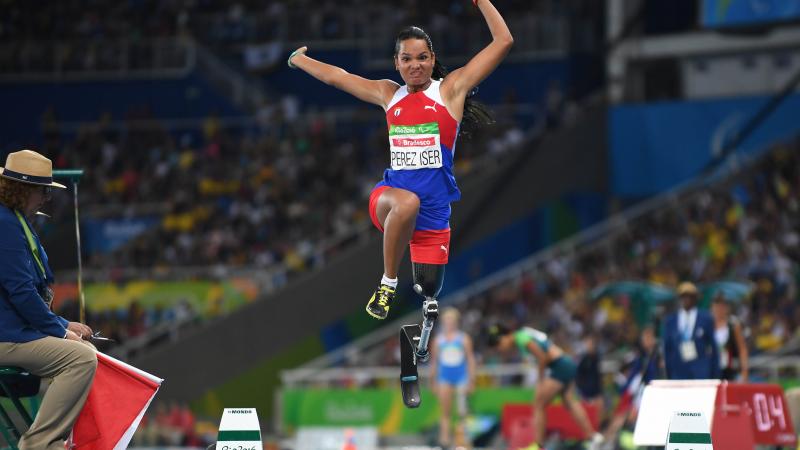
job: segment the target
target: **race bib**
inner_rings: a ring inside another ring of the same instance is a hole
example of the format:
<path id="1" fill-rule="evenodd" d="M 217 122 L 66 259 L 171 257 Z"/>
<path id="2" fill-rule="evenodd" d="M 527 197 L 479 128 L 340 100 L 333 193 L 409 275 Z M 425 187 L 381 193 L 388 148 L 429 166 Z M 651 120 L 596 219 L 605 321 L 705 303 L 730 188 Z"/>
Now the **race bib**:
<path id="1" fill-rule="evenodd" d="M 460 366 L 463 362 L 465 357 L 464 352 L 461 348 L 453 346 L 445 346 L 441 352 L 441 361 L 442 365 L 451 367 L 456 366 Z"/>
<path id="2" fill-rule="evenodd" d="M 389 131 L 391 166 L 392 170 L 416 170 L 426 168 L 441 168 L 443 164 L 440 140 L 439 127 L 437 122 L 415 125 L 391 125 Z"/>

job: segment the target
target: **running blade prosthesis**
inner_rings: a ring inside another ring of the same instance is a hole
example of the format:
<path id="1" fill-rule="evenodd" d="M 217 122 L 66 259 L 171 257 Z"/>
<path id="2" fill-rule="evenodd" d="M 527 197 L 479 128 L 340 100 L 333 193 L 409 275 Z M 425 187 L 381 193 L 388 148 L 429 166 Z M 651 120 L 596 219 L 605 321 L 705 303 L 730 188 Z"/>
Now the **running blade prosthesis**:
<path id="1" fill-rule="evenodd" d="M 434 299 L 428 298 L 423 304 L 423 321 L 422 326 L 416 324 L 403 326 L 400 331 L 401 371 L 400 377 L 403 402 L 409 408 L 418 408 L 421 403 L 421 397 L 419 385 L 418 363 L 427 361 L 430 355 L 428 348 L 430 335 L 438 315 L 438 302 Z M 420 291 L 415 284 L 415 290 Z"/>

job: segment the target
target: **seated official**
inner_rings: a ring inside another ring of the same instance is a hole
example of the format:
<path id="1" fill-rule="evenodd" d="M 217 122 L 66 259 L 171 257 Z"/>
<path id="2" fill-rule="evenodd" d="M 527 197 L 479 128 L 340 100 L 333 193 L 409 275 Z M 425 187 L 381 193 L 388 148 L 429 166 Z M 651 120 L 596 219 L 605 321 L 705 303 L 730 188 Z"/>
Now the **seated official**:
<path id="1" fill-rule="evenodd" d="M 56 316 L 49 307 L 53 294 L 49 287 L 54 281 L 45 251 L 28 221 L 49 200 L 51 188 L 66 188 L 52 180 L 52 162 L 36 152 L 24 150 L 9 154 L 4 168 L 0 168 L 0 365 L 20 367 L 34 375 L 52 379 L 35 420 L 30 428 L 22 437 L 19 443 L 20 450 L 64 450 L 67 439 L 89 393 L 97 365 L 96 350 L 85 340 L 90 338 L 92 331 L 88 326 Z"/>

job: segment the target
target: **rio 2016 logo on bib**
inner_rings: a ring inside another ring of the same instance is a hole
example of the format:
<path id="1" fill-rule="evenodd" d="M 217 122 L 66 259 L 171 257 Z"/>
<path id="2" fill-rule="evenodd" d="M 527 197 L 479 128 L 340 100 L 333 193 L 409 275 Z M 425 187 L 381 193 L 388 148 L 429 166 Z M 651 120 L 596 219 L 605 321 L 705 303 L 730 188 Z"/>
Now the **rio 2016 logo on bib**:
<path id="1" fill-rule="evenodd" d="M 393 170 L 415 170 L 427 168 L 441 168 L 443 164 L 438 123 L 433 122 L 417 125 L 390 125 L 389 133 L 391 166 Z"/>

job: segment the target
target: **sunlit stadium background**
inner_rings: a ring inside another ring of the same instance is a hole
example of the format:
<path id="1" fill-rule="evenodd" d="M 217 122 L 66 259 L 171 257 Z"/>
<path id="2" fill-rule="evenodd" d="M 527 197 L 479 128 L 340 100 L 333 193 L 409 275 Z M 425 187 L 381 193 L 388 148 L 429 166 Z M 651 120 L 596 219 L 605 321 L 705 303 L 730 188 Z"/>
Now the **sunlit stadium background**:
<path id="1" fill-rule="evenodd" d="M 390 60 L 396 32 L 414 23 L 430 32 L 438 58 L 457 68 L 489 41 L 488 30 L 470 0 L 399 1 L 101 0 L 0 0 L 0 156 L 28 147 L 44 153 L 59 168 L 84 168 L 80 197 L 87 324 L 119 342 L 100 349 L 166 379 L 134 439 L 133 446 L 204 448 L 214 442 L 223 407 L 258 407 L 266 449 L 341 449 L 344 429 L 355 428 L 365 443 L 357 449 L 435 446 L 439 405 L 426 389 L 420 410 L 404 409 L 398 392 L 398 325 L 419 321 L 419 299 L 411 290 L 407 262 L 400 277 L 402 304 L 384 324 L 369 318 L 362 310 L 381 272 L 381 242 L 367 215 L 367 196 L 388 162 L 385 121 L 381 109 L 368 106 L 285 65 L 289 51 L 306 44 L 310 55 L 366 77 L 399 79 Z M 800 0 L 494 0 L 515 35 L 515 46 L 502 66 L 480 85 L 478 98 L 493 109 L 497 123 L 458 145 L 456 165 L 464 200 L 454 205 L 452 253 L 441 302 L 461 309 L 464 327 L 476 340 L 479 363 L 478 388 L 470 399 L 469 433 L 476 447 L 503 449 L 514 439 L 500 421 L 505 405 L 531 402 L 530 366 L 487 349 L 480 329 L 491 318 L 538 326 L 579 361 L 585 354 L 584 336 L 598 336 L 603 391 L 600 422 L 618 399 L 617 380 L 645 324 L 656 324 L 673 306 L 673 288 L 684 278 L 699 283 L 706 306 L 722 282 L 746 328 L 752 359 L 751 379 L 778 383 L 788 390 L 800 385 L 800 168 Z M 70 319 L 78 318 L 76 253 L 70 192 L 56 195 L 38 226 L 57 276 L 55 309 Z M 581 443 L 553 438 L 551 448 L 583 448 Z"/>

